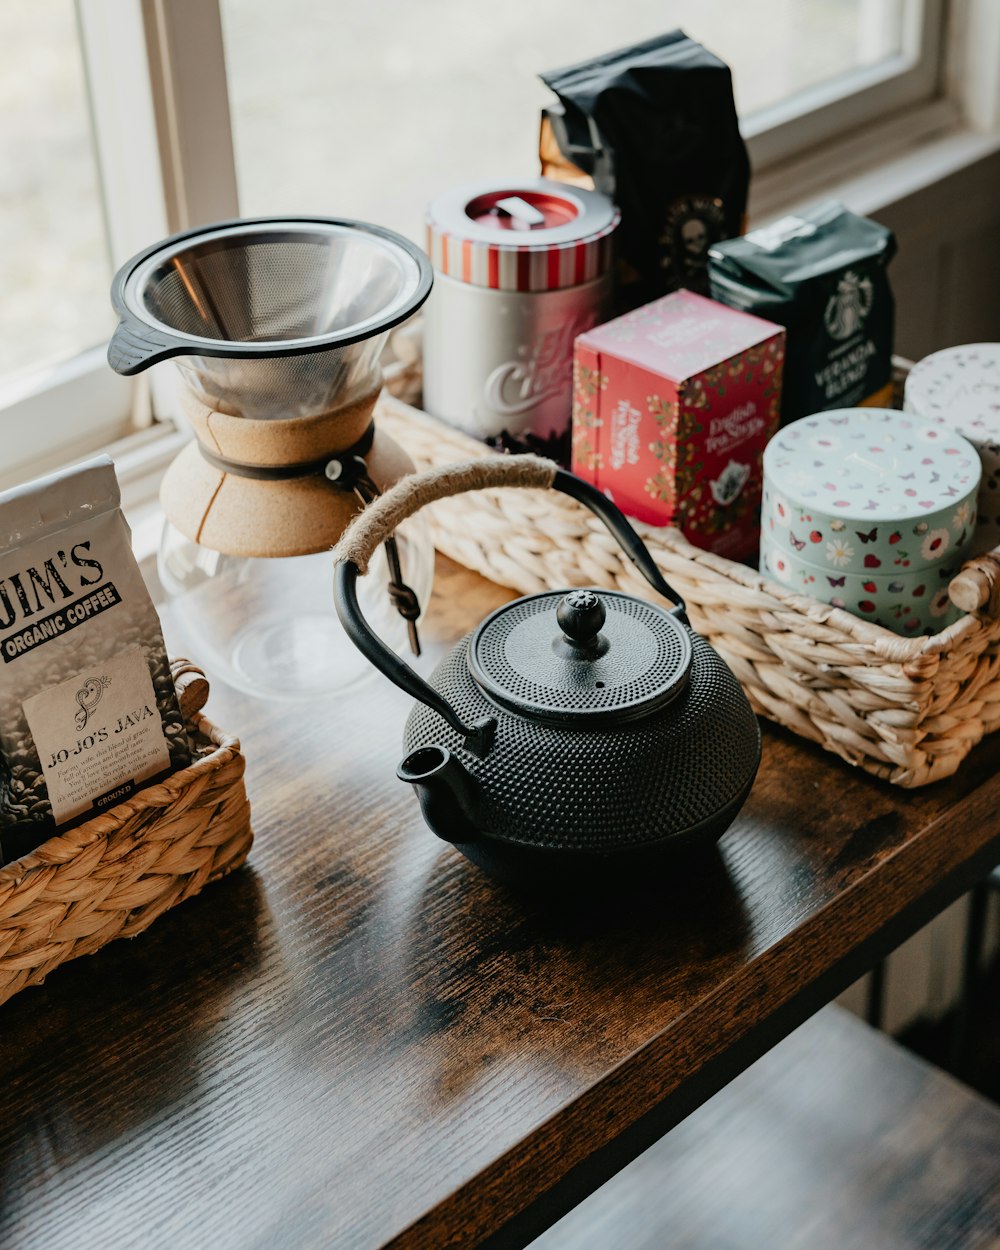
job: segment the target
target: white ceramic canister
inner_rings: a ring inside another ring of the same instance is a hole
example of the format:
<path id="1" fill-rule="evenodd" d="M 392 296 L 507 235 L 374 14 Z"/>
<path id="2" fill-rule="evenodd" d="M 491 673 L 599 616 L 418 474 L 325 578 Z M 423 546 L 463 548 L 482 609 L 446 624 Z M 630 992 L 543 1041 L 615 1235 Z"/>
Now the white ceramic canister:
<path id="1" fill-rule="evenodd" d="M 462 187 L 437 197 L 427 209 L 427 246 L 436 274 L 424 321 L 424 409 L 475 437 L 503 449 L 537 451 L 568 464 L 572 402 L 572 367 L 574 338 L 610 315 L 613 277 L 613 235 L 619 220 L 618 210 L 605 195 L 540 178 L 507 183 L 489 182 Z"/>
<path id="2" fill-rule="evenodd" d="M 908 374 L 905 385 L 904 410 L 952 429 L 966 438 L 978 451 L 982 464 L 982 477 L 978 500 L 978 519 L 971 555 L 1000 547 L 1000 343 L 981 343 L 953 347 L 936 352 L 920 361 Z"/>

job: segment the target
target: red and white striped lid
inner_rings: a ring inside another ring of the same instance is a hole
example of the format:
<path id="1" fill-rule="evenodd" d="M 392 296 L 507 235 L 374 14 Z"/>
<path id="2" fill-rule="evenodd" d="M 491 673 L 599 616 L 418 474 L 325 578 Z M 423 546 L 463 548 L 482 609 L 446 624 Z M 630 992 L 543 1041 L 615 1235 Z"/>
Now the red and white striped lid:
<path id="1" fill-rule="evenodd" d="M 621 218 L 618 210 L 607 196 L 539 177 L 502 185 L 495 182 L 467 185 L 437 197 L 427 209 L 427 251 L 436 270 L 459 281 L 479 286 L 510 291 L 545 291 L 580 285 L 609 272 L 613 261 L 612 236 Z"/>

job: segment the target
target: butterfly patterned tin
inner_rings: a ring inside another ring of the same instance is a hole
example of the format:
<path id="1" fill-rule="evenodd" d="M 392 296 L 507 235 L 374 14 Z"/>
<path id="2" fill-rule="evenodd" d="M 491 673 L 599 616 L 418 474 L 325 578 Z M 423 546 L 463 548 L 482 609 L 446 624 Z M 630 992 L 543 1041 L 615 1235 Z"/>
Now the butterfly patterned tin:
<path id="1" fill-rule="evenodd" d="M 1000 343 L 978 343 L 947 348 L 924 358 L 908 373 L 905 386 L 904 411 L 944 426 L 962 435 L 977 449 L 982 465 L 982 477 L 978 497 L 978 518 L 972 554 L 980 554 L 1000 545 Z"/>
<path id="2" fill-rule="evenodd" d="M 763 459 L 762 531 L 772 546 L 835 577 L 849 573 L 898 581 L 916 577 L 922 570 L 957 569 L 971 553 L 981 469 L 977 451 L 962 436 L 933 423 L 895 410 L 861 408 L 834 410 L 791 423 L 770 440 Z"/>
<path id="3" fill-rule="evenodd" d="M 947 596 L 949 583 L 959 565 L 949 562 L 907 573 L 874 574 L 843 570 L 809 562 L 777 545 L 764 533 L 761 544 L 760 571 L 793 590 L 851 613 L 904 636 L 935 633 L 957 620 L 960 613 Z"/>

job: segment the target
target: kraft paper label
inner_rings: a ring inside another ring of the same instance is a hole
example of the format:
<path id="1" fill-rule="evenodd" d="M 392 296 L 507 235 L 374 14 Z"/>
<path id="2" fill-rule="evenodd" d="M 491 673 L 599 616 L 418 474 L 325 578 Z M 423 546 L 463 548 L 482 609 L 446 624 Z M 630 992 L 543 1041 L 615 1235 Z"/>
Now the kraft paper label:
<path id="1" fill-rule="evenodd" d="M 38 752 L 55 822 L 59 825 L 89 810 L 110 807 L 128 796 L 144 781 L 170 768 L 170 759 L 147 663 L 139 647 L 133 647 L 25 700 L 22 707 Z"/>

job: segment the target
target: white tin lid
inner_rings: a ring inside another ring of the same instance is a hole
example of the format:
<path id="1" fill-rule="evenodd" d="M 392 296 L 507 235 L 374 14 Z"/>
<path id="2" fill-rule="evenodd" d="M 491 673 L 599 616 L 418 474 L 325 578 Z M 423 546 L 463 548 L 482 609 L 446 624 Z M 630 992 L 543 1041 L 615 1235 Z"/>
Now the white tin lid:
<path id="1" fill-rule="evenodd" d="M 982 343 L 952 347 L 933 353 L 914 366 L 906 378 L 904 406 L 906 411 L 947 426 L 961 434 L 981 450 L 992 444 L 995 452 L 1000 452 L 1000 373 L 1000 343 Z"/>

